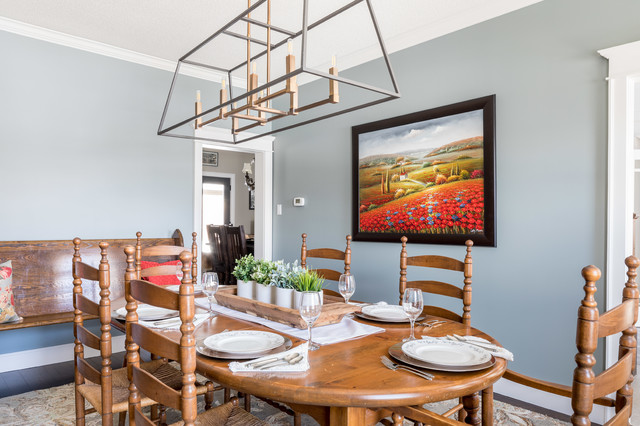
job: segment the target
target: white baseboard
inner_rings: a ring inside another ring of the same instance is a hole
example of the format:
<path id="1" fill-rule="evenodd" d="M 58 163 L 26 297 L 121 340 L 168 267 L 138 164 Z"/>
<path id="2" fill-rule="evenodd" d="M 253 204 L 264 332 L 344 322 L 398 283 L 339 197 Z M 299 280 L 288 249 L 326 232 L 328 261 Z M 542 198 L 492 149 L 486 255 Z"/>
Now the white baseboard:
<path id="1" fill-rule="evenodd" d="M 494 386 L 494 392 L 509 397 L 553 411 L 569 415 L 573 414 L 571 407 L 571 400 L 568 398 L 541 391 L 503 379 L 500 379 Z M 605 424 L 607 419 L 611 417 L 615 412 L 612 408 L 595 405 L 590 417 L 591 421 L 600 424 Z"/>
<path id="2" fill-rule="evenodd" d="M 48 347 L 4 354 L 0 354 L 0 373 L 58 363 L 72 361 L 74 354 L 74 343 Z M 112 338 L 112 347 L 117 348 L 124 348 L 125 336 L 121 335 Z M 85 348 L 85 358 L 100 356 L 99 351 L 89 348 Z"/>

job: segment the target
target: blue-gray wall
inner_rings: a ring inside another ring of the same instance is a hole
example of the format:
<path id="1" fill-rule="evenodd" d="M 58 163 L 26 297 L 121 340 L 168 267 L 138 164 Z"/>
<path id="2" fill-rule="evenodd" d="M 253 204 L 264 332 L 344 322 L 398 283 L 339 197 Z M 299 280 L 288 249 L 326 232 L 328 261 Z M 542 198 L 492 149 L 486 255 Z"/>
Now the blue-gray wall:
<path id="1" fill-rule="evenodd" d="M 345 235 L 351 232 L 351 126 L 496 93 L 497 103 L 497 248 L 474 247 L 472 324 L 488 332 L 516 354 L 512 369 L 546 379 L 569 383 L 574 366 L 576 310 L 583 293 L 580 269 L 589 263 L 604 268 L 605 242 L 607 111 L 607 63 L 596 50 L 640 39 L 640 2 L 627 0 L 610 2 L 595 0 L 549 0 L 391 55 L 391 60 L 403 95 L 401 99 L 279 134 L 275 144 L 274 203 L 283 203 L 283 216 L 274 216 L 274 258 L 299 259 L 300 233 L 309 233 L 309 247 L 344 247 Z M 397 301 L 400 243 L 376 243 L 353 242 L 352 270 L 359 284 L 354 299 Z M 409 255 L 437 253 L 462 258 L 464 247 L 409 244 Z M 292 207 L 293 196 L 304 196 L 307 204 L 302 208 Z M 604 289 L 601 284 L 598 301 L 604 307 Z M 367 74 L 371 64 L 360 67 Z"/>
<path id="2" fill-rule="evenodd" d="M 188 236 L 192 231 L 193 181 L 193 149 L 190 141 L 156 136 L 157 127 L 171 81 L 172 73 L 0 31 L 0 48 L 3 58 L 0 68 L 0 186 L 3 200 L 0 209 L 0 241 L 87 238 L 133 238 L 138 230 L 151 237 L 168 237 L 178 227 Z M 72 342 L 72 330 L 69 324 L 0 332 L 0 354 Z M 205 88 L 183 77 L 184 90 L 176 95 L 194 97 L 196 88 Z"/>

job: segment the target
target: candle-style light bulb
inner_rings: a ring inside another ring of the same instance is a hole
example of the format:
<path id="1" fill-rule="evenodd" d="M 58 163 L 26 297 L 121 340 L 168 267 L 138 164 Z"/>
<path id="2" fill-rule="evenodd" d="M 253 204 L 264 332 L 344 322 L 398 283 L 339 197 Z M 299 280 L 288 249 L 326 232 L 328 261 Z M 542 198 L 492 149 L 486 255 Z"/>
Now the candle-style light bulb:
<path id="1" fill-rule="evenodd" d="M 288 54 L 292 54 L 293 50 L 292 41 L 291 39 L 288 39 L 287 44 Z"/>
<path id="2" fill-rule="evenodd" d="M 226 80 L 224 77 L 221 82 L 221 87 L 223 90 L 226 89 Z"/>
<path id="3" fill-rule="evenodd" d="M 336 66 L 336 55 L 332 55 L 331 62 L 331 66 L 334 67 Z"/>
<path id="4" fill-rule="evenodd" d="M 201 100 L 201 94 L 200 90 L 197 90 L 196 93 L 196 102 L 200 102 Z"/>
<path id="5" fill-rule="evenodd" d="M 252 64 L 252 73 L 255 74 L 257 69 L 257 65 L 254 61 Z"/>

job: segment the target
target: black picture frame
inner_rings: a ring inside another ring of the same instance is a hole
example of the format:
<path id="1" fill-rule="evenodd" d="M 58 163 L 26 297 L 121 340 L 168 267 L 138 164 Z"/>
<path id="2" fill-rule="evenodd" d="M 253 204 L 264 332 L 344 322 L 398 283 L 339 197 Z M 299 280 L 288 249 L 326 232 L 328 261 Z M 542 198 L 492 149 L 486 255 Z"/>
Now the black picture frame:
<path id="1" fill-rule="evenodd" d="M 463 245 L 470 238 L 476 245 L 496 247 L 495 132 L 495 95 L 479 98 L 352 127 L 352 235 L 354 241 L 399 242 L 401 237 L 406 235 L 411 243 Z"/>

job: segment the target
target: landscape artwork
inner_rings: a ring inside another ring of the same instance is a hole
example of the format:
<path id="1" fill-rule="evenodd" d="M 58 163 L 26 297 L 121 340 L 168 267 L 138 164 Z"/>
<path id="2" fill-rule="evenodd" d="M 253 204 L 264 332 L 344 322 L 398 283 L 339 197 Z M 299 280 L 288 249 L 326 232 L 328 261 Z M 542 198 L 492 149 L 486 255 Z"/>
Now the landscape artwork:
<path id="1" fill-rule="evenodd" d="M 476 245 L 495 246 L 495 122 L 495 95 L 353 127 L 353 239 L 363 241 L 388 241 L 399 242 L 402 236 L 407 236 L 410 243 L 449 244 L 462 244 L 470 238 Z"/>

